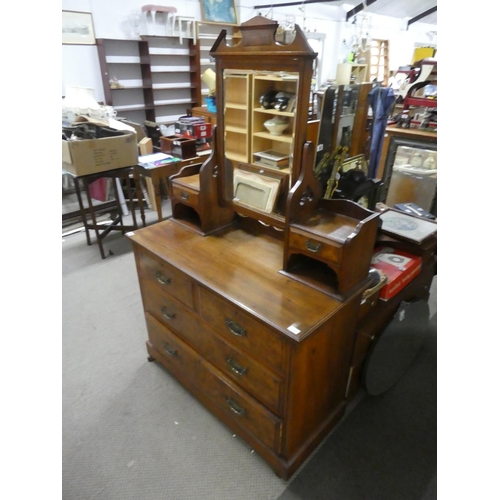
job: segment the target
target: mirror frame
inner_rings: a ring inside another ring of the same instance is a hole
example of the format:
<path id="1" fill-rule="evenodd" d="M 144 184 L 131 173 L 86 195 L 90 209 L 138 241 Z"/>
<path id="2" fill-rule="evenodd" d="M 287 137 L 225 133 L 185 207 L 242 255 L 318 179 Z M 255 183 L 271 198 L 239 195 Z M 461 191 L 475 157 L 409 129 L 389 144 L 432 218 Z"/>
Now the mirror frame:
<path id="1" fill-rule="evenodd" d="M 313 69 L 313 63 L 317 56 L 310 46 L 306 37 L 298 25 L 295 25 L 296 35 L 293 41 L 286 45 L 275 42 L 275 34 L 280 23 L 258 15 L 238 27 L 241 35 L 240 40 L 233 36 L 233 45 L 228 45 L 226 40 L 227 30 L 222 30 L 210 52 L 216 63 L 216 92 L 217 114 L 217 126 L 220 132 L 217 136 L 216 150 L 218 170 L 218 201 L 221 206 L 231 208 L 241 214 L 283 228 L 287 216 L 264 212 L 233 203 L 233 169 L 232 162 L 226 158 L 224 144 L 225 119 L 224 114 L 225 91 L 224 86 L 224 70 L 232 70 L 282 72 L 298 73 L 299 79 L 296 99 L 295 126 L 293 145 L 293 159 L 290 171 L 291 179 L 291 187 L 298 181 L 302 171 L 302 154 L 303 146 L 306 141 Z"/>

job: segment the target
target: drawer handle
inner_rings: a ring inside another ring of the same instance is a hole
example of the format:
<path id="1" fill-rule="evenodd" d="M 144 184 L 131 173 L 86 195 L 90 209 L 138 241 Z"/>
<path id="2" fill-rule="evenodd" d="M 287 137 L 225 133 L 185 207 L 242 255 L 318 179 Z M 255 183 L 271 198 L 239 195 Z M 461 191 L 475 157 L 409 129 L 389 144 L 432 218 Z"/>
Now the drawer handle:
<path id="1" fill-rule="evenodd" d="M 245 336 L 246 334 L 246 330 L 233 321 L 229 319 L 226 319 L 225 322 L 227 326 L 231 333 L 237 336 Z"/>
<path id="2" fill-rule="evenodd" d="M 307 250 L 308 250 L 312 252 L 317 252 L 321 249 L 322 245 L 321 243 L 317 242 L 313 242 L 309 240 L 307 240 L 305 244 Z"/>
<path id="3" fill-rule="evenodd" d="M 232 411 L 240 416 L 243 416 L 246 412 L 246 410 L 240 406 L 231 398 L 227 398 L 226 401 L 229 407 Z"/>
<path id="4" fill-rule="evenodd" d="M 181 198 L 184 200 L 188 200 L 189 198 L 189 194 L 185 192 L 181 191 Z"/>
<path id="5" fill-rule="evenodd" d="M 245 375 L 247 372 L 247 368 L 240 365 L 236 362 L 230 357 L 226 360 L 230 367 L 233 372 L 240 376 Z"/>
<path id="6" fill-rule="evenodd" d="M 166 343 L 164 343 L 164 349 L 166 353 L 170 356 L 176 356 L 178 355 L 178 351 L 170 348 L 168 344 Z"/>
<path id="7" fill-rule="evenodd" d="M 166 285 L 171 283 L 171 278 L 167 278 L 164 274 L 159 271 L 156 271 L 155 276 L 158 282 L 162 284 L 162 285 Z"/>
<path id="8" fill-rule="evenodd" d="M 174 313 L 169 313 L 166 307 L 162 307 L 161 311 L 163 316 L 168 320 L 172 320 L 175 318 L 176 314 Z"/>

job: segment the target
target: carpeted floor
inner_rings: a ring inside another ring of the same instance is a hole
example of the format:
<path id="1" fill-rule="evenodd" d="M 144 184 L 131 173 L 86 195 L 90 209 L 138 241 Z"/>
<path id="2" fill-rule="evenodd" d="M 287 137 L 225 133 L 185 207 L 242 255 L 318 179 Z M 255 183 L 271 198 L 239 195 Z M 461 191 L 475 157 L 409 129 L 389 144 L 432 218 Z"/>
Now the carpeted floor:
<path id="1" fill-rule="evenodd" d="M 288 482 L 279 479 L 261 458 L 206 410 L 157 364 L 148 362 L 145 344 L 147 336 L 131 244 L 119 232 L 111 233 L 104 241 L 106 253 L 113 253 L 102 261 L 97 245 L 87 246 L 84 232 L 77 232 L 63 238 L 62 249 L 63 419 L 62 438 L 62 499 L 67 500 L 188 500 L 192 499 L 217 500 L 233 499 L 244 500 L 337 500 L 411 500 L 436 498 L 436 329 L 430 332 L 416 360 L 399 383 L 380 397 L 359 396 L 347 415 L 316 452 Z M 430 305 L 434 323 L 436 318 L 435 279 Z"/>

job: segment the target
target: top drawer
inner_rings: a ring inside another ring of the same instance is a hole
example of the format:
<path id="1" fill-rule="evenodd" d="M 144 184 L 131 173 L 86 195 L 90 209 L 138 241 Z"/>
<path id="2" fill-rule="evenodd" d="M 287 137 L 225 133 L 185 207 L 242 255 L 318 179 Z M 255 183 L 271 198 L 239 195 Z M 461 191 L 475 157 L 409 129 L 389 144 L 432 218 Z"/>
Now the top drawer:
<path id="1" fill-rule="evenodd" d="M 143 277 L 153 282 L 163 290 L 173 296 L 192 309 L 194 308 L 193 293 L 193 282 L 186 276 L 165 262 L 161 263 L 143 253 L 139 253 L 138 260 L 139 273 Z"/>
<path id="2" fill-rule="evenodd" d="M 290 232 L 289 245 L 301 251 L 302 254 L 321 259 L 335 264 L 339 264 L 341 260 L 343 247 L 339 244 L 332 241 L 327 241 L 311 233 L 303 232 L 291 227 Z"/>
<path id="3" fill-rule="evenodd" d="M 172 197 L 177 199 L 181 201 L 185 204 L 190 206 L 194 208 L 197 208 L 199 204 L 199 192 L 193 189 L 190 189 L 184 186 L 180 186 L 174 181 L 172 184 Z"/>
<path id="4" fill-rule="evenodd" d="M 263 363 L 276 372 L 284 373 L 285 351 L 285 344 L 278 333 L 273 332 L 270 328 L 254 318 L 233 304 L 212 293 L 203 287 L 199 287 L 200 299 L 200 314 L 203 319 L 208 322 L 217 333 L 225 338 L 236 347 L 240 348 L 245 351 L 256 360 Z"/>

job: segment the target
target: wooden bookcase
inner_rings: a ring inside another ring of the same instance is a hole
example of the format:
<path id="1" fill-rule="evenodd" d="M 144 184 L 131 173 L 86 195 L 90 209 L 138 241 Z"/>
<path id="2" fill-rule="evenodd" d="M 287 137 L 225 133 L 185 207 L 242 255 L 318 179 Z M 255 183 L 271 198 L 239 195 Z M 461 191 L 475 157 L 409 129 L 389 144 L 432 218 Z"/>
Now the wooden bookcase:
<path id="1" fill-rule="evenodd" d="M 356 84 L 363 83 L 367 81 L 367 64 L 341 63 L 337 67 L 336 83 L 340 85 Z"/>
<path id="2" fill-rule="evenodd" d="M 142 123 L 147 120 L 163 124 L 172 124 L 181 116 L 186 114 L 186 110 L 201 104 L 199 53 L 192 39 L 184 39 L 182 43 L 177 37 L 146 36 L 139 40 L 97 39 L 97 45 L 106 104 L 114 107 L 119 115 L 138 123 Z M 121 88 L 113 88 L 109 81 L 116 77 Z"/>

